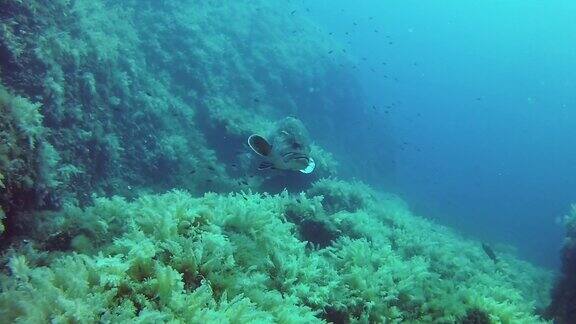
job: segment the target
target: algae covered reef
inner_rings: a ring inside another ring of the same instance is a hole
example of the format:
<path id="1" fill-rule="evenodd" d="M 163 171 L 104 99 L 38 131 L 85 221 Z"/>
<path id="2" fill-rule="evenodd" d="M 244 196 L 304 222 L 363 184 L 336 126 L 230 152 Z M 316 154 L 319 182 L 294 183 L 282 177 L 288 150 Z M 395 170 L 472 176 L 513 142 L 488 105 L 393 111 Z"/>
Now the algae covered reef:
<path id="1" fill-rule="evenodd" d="M 61 212 L 49 212 L 36 216 L 47 223 L 39 226 L 38 238 L 5 255 L 10 275 L 3 275 L 3 292 L 0 298 L 4 318 L 43 321 L 50 319 L 60 321 L 79 320 L 113 322 L 131 321 L 158 322 L 177 320 L 184 322 L 279 322 L 283 323 L 412 321 L 417 322 L 454 322 L 479 309 L 498 322 L 536 322 L 531 301 L 542 301 L 548 294 L 539 286 L 550 279 L 546 274 L 505 254 L 497 267 L 485 257 L 479 244 L 459 237 L 447 229 L 410 215 L 403 203 L 392 197 L 382 197 L 361 185 L 322 179 L 306 193 L 291 195 L 285 192 L 274 196 L 246 193 L 226 195 L 208 194 L 198 199 L 185 192 L 174 191 L 161 195 L 146 195 L 130 203 L 121 198 L 97 199 L 94 205 L 85 209 L 67 208 Z M 64 251 L 56 251 L 64 237 L 71 238 Z"/>
<path id="2" fill-rule="evenodd" d="M 5 0 L 0 7 L 0 202 L 2 210 L 0 318 L 8 322 L 62 322 L 305 323 L 322 322 L 345 323 L 392 322 L 534 323 L 543 321 L 537 313 L 547 305 L 551 275 L 498 248 L 498 263 L 487 257 L 481 243 L 467 239 L 449 229 L 412 214 L 399 197 L 375 191 L 361 182 L 335 179 L 348 158 L 340 156 L 314 132 L 319 128 L 338 130 L 334 117 L 362 99 L 352 71 L 341 67 L 353 59 L 342 53 L 327 59 L 325 54 L 340 46 L 322 35 L 314 24 L 294 15 L 281 4 L 264 1 L 29 1 Z M 285 116 L 298 116 L 316 139 L 310 151 L 317 167 L 313 174 L 257 173 L 246 154 L 245 140 L 251 133 L 265 133 Z M 334 141 L 347 142 L 347 134 L 324 132 Z"/>

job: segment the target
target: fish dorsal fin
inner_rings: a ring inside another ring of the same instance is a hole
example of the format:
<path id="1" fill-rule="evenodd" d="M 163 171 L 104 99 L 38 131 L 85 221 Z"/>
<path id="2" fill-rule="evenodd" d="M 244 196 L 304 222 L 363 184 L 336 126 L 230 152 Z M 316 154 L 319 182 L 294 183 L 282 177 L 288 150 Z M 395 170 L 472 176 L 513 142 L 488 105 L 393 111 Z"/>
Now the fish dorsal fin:
<path id="1" fill-rule="evenodd" d="M 311 158 L 309 158 L 309 162 L 305 169 L 299 170 L 299 171 L 306 174 L 312 173 L 315 168 L 315 163 L 313 159 Z"/>
<path id="2" fill-rule="evenodd" d="M 253 151 L 262 156 L 266 157 L 270 155 L 272 150 L 272 145 L 263 137 L 259 135 L 255 134 L 252 134 L 248 139 L 248 144 Z"/>

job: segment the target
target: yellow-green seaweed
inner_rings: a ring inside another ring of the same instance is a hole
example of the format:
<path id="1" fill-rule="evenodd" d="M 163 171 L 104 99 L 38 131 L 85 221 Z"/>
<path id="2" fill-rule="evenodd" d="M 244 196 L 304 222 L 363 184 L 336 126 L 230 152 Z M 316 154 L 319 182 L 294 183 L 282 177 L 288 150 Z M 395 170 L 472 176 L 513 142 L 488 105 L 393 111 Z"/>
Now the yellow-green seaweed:
<path id="1" fill-rule="evenodd" d="M 329 211 L 323 206 L 322 198 L 311 193 L 266 195 L 247 192 L 226 195 L 208 194 L 196 199 L 184 191 L 174 191 L 161 195 L 144 195 L 131 203 L 121 198 L 97 199 L 94 205 L 85 209 L 68 207 L 64 211 L 39 215 L 44 220 L 41 228 L 47 231 L 36 240 L 6 255 L 11 274 L 3 274 L 0 298 L 0 315 L 7 320 L 44 321 L 69 321 L 146 322 L 151 320 L 184 322 L 197 321 L 250 323 L 255 322 L 309 323 L 329 321 L 328 312 L 338 312 L 353 322 L 455 322 L 473 308 L 487 312 L 494 323 L 529 323 L 544 322 L 534 313 L 535 307 L 546 304 L 551 275 L 505 253 L 500 254 L 500 262 L 495 264 L 485 256 L 478 242 L 465 239 L 448 229 L 411 214 L 398 198 L 381 201 L 371 198 L 370 188 L 356 182 L 343 195 L 363 195 L 366 200 L 351 210 Z M 299 214 L 301 219 L 321 218 L 338 232 L 331 243 L 322 248 L 307 245 L 299 233 L 299 220 L 291 220 L 290 214 Z M 50 252 L 44 251 L 52 236 L 66 234 L 73 243 Z M 315 188 L 335 186 L 334 190 L 343 191 L 343 181 L 323 180 Z"/>

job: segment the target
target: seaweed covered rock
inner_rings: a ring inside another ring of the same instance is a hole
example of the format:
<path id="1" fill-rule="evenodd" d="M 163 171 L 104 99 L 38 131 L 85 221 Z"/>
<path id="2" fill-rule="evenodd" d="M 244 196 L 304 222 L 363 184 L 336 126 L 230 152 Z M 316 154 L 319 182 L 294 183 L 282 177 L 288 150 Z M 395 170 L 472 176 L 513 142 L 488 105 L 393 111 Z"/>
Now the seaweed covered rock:
<path id="1" fill-rule="evenodd" d="M 461 319 L 460 319 L 459 323 L 462 324 L 491 324 L 491 322 L 489 316 L 484 312 L 478 309 L 470 309 L 466 314 L 466 316 Z"/>
<path id="2" fill-rule="evenodd" d="M 4 253 L 2 257 L 0 316 L 7 321 L 70 321 L 141 322 L 178 320 L 188 322 L 225 322 L 233 319 L 240 323 L 262 322 L 309 323 L 332 321 L 349 322 L 454 322 L 466 316 L 465 309 L 484 309 L 495 322 L 540 322 L 532 307 L 543 303 L 542 292 L 547 289 L 549 278 L 547 274 L 506 254 L 501 255 L 502 268 L 497 271 L 475 242 L 469 241 L 446 229 L 412 215 L 400 204 L 372 203 L 373 207 L 344 215 L 330 214 L 322 207 L 320 198 L 282 193 L 274 196 L 246 193 L 225 195 L 211 194 L 196 198 L 183 191 L 173 191 L 163 195 L 145 195 L 130 203 L 123 198 L 96 199 L 94 205 L 83 209 L 69 206 L 62 211 L 41 213 L 33 217 L 41 220 L 35 238 Z M 315 219 L 338 227 L 339 217 L 355 218 L 359 224 L 352 238 L 344 228 L 329 246 L 310 248 L 288 213 L 297 213 L 304 219 Z M 62 248 L 51 250 L 44 247 L 59 234 L 68 238 Z"/>
<path id="3" fill-rule="evenodd" d="M 49 218 L 58 225 L 51 230 L 59 229 L 82 235 L 87 242 L 82 246 L 73 246 L 79 253 L 70 253 L 63 256 L 56 252 L 48 257 L 32 248 L 24 254 L 12 256 L 8 262 L 10 277 L 2 276 L 3 293 L 0 297 L 0 313 L 5 320 L 21 319 L 31 321 L 55 320 L 64 321 L 94 321 L 98 319 L 114 322 L 138 319 L 142 321 L 163 321 L 177 319 L 188 322 L 207 322 L 235 320 L 244 323 L 259 321 L 318 322 L 308 305 L 324 299 L 333 277 L 320 258 L 307 258 L 302 243 L 291 235 L 291 224 L 283 222 L 280 216 L 283 204 L 289 199 L 286 195 L 266 198 L 255 195 L 218 196 L 213 194 L 196 200 L 184 192 L 173 192 L 159 197 L 145 196 L 130 204 L 122 199 L 98 200 L 95 206 L 85 210 L 83 220 L 93 219 L 88 225 L 77 219 L 79 209 L 67 210 L 56 220 L 53 213 Z M 75 273 L 74 280 L 68 280 L 70 271 Z M 40 267 L 37 262 L 48 263 L 48 267 Z"/>
<path id="4" fill-rule="evenodd" d="M 286 207 L 285 215 L 288 221 L 293 222 L 298 230 L 300 239 L 309 243 L 313 247 L 324 248 L 333 244 L 342 233 L 338 227 L 326 213 L 322 203 L 323 197 L 319 196 L 315 196 L 309 197 L 302 192 Z"/>
<path id="5" fill-rule="evenodd" d="M 547 317 L 555 320 L 555 322 L 565 324 L 572 323 L 576 317 L 576 205 L 573 205 L 569 214 L 564 219 L 564 223 L 566 230 L 566 235 L 561 254 L 562 267 L 561 272 L 556 280 L 555 286 L 552 292 L 552 300 L 545 313 Z"/>
<path id="6" fill-rule="evenodd" d="M 314 183 L 310 189 L 306 192 L 310 195 L 323 197 L 323 205 L 327 210 L 328 212 L 333 213 L 344 210 L 346 211 L 353 212 L 368 207 L 375 199 L 374 192 L 367 186 L 360 182 L 354 182 L 352 183 L 339 180 L 332 178 L 324 178 Z"/>
<path id="7" fill-rule="evenodd" d="M 62 170 L 59 165 L 60 155 L 46 139 L 47 130 L 43 125 L 43 116 L 40 110 L 41 105 L 33 102 L 26 98 L 15 94 L 0 83 L 0 210 L 3 210 L 1 220 L 7 223 L 8 235 L 12 235 L 19 231 L 18 226 L 24 226 L 17 221 L 18 213 L 38 209 L 56 209 L 60 207 L 60 201 L 58 197 L 58 190 L 61 184 Z M 2 233 L 6 227 L 2 225 Z"/>
<path id="8" fill-rule="evenodd" d="M 4 224 L 5 214 L 1 207 L 0 210 L 0 237 L 1 237 L 5 230 L 5 226 Z"/>
<path id="9" fill-rule="evenodd" d="M 0 8 L 0 69 L 6 86 L 42 105 L 43 125 L 49 129 L 44 135 L 60 158 L 60 187 L 65 200 L 89 203 L 93 194 L 98 196 L 119 194 L 130 198 L 149 192 L 163 192 L 177 186 L 199 194 L 208 191 L 226 192 L 248 187 L 239 183 L 249 175 L 234 170 L 236 152 L 241 149 L 247 134 L 268 127 L 271 121 L 287 115 L 307 116 L 306 122 L 318 121 L 326 115 L 314 107 L 337 107 L 329 102 L 351 102 L 355 100 L 340 100 L 338 88 L 351 86 L 326 76 L 339 70 L 338 63 L 348 58 L 335 54 L 335 62 L 322 58 L 333 45 L 308 20 L 282 13 L 283 6 L 265 1 L 197 2 L 178 0 L 169 3 L 154 1 L 53 1 L 48 4 L 40 0 L 5 0 Z M 317 144 L 312 150 L 322 176 L 335 174 L 336 164 L 331 154 Z M 25 128 L 25 133 L 35 137 L 40 128 L 32 126 L 37 115 L 29 114 L 30 126 Z M 304 98 L 298 95 L 303 88 L 312 86 L 319 91 Z M 303 34 L 293 35 L 290 30 L 298 28 Z M 322 96 L 324 92 L 338 95 Z M 263 181 L 255 180 L 251 187 Z"/>
<path id="10" fill-rule="evenodd" d="M 12 199 L 5 196 L 10 196 L 12 192 L 18 191 L 33 190 L 38 174 L 36 166 L 38 157 L 38 147 L 44 133 L 44 129 L 42 123 L 42 116 L 39 110 L 40 104 L 35 104 L 23 97 L 13 94 L 0 83 L 0 172 L 2 180 L 1 190 L 3 191 L 3 207 Z"/>

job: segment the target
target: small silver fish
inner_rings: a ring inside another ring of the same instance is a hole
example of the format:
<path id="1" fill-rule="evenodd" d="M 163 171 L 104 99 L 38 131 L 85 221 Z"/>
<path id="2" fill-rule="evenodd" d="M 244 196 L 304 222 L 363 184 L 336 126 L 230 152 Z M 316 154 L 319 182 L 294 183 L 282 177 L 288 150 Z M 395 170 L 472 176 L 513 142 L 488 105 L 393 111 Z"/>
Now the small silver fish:
<path id="1" fill-rule="evenodd" d="M 315 168 L 315 162 L 310 156 L 310 141 L 308 133 L 301 121 L 292 117 L 287 117 L 279 122 L 270 136 L 270 141 L 260 135 L 256 134 L 251 135 L 248 139 L 248 144 L 253 151 L 265 159 L 260 164 L 258 170 L 273 169 L 298 171 L 308 174 L 312 172 Z"/>

